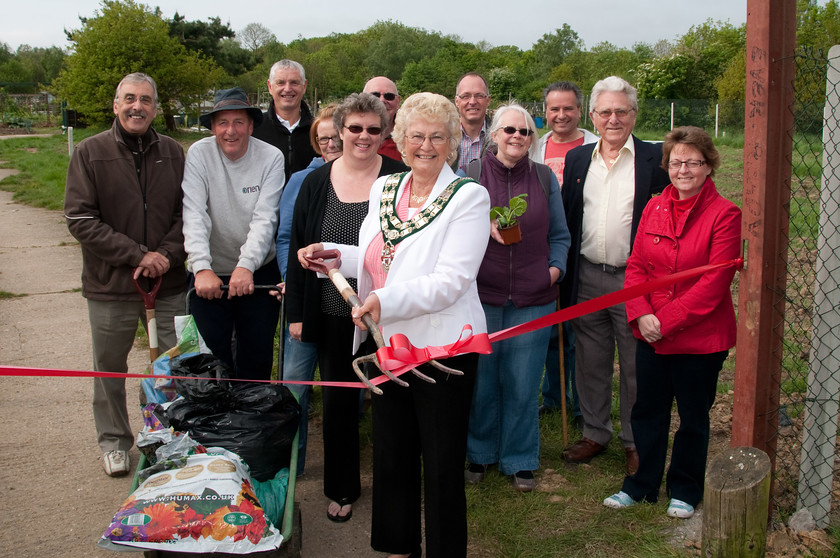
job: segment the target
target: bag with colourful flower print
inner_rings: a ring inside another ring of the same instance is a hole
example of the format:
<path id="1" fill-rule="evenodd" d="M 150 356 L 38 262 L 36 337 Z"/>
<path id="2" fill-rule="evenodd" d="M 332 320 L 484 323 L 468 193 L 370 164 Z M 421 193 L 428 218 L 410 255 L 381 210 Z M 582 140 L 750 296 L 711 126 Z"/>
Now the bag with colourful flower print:
<path id="1" fill-rule="evenodd" d="M 144 480 L 118 510 L 99 542 L 99 546 L 113 550 L 144 549 L 194 553 L 222 553 L 245 554 L 278 548 L 283 541 L 282 535 L 267 519 L 256 496 L 247 467 L 236 454 L 220 448 L 208 448 L 207 453 L 190 455 L 185 460 L 173 460 L 171 469 L 159 472 Z"/>

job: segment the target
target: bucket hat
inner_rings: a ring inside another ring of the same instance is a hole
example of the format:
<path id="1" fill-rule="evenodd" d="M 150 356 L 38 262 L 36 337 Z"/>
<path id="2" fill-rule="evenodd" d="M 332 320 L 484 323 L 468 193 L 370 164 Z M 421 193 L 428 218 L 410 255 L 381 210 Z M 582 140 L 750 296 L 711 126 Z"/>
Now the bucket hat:
<path id="1" fill-rule="evenodd" d="M 258 108 L 250 105 L 248 101 L 246 93 L 239 87 L 236 87 L 228 89 L 220 90 L 215 93 L 214 102 L 214 106 L 212 110 L 200 116 L 199 120 L 201 125 L 207 128 L 211 128 L 211 118 L 213 114 L 223 111 L 232 110 L 246 110 L 251 117 L 255 127 L 261 124 L 263 117 L 263 112 Z"/>

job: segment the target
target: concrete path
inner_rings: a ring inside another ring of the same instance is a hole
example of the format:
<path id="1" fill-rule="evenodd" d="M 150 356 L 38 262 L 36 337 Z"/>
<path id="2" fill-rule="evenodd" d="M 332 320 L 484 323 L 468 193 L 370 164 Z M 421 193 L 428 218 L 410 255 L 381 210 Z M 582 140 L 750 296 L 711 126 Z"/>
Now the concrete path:
<path id="1" fill-rule="evenodd" d="M 90 401 L 92 392 L 91 380 L 75 378 L 0 377 L 0 514 L 0 556 L 21 557 L 75 556 L 114 557 L 114 553 L 94 546 L 121 503 L 129 495 L 130 477 L 116 479 L 105 476 L 95 437 Z M 81 255 L 77 241 L 69 234 L 61 212 L 33 208 L 13 202 L 11 192 L 0 192 L 0 365 L 85 370 L 91 366 L 91 346 L 86 304 L 80 293 Z M 323 458 L 319 419 L 311 425 L 306 475 L 296 481 L 297 497 L 303 512 L 303 557 L 382 556 L 370 550 L 370 474 L 368 466 L 363 479 L 363 495 L 354 507 L 353 520 L 338 525 L 326 520 L 327 501 L 322 492 Z M 147 347 L 135 347 L 129 358 L 129 371 L 143 372 L 149 355 Z M 126 380 L 129 404 L 139 400 L 139 380 Z M 133 428 L 138 432 L 143 425 L 138 413 L 131 414 Z M 140 454 L 134 449 L 129 453 L 134 466 Z M 0 169 L 0 180 L 11 173 L 8 169 Z"/>

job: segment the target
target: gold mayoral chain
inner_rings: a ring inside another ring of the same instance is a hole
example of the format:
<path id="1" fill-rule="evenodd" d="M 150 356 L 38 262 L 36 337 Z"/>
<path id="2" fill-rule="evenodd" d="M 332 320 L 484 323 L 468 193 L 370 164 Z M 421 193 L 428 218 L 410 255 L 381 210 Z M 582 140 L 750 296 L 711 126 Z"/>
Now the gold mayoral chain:
<path id="1" fill-rule="evenodd" d="M 380 204 L 380 211 L 381 227 L 384 243 L 381 257 L 383 269 L 388 272 L 393 261 L 397 244 L 408 237 L 428 226 L 448 204 L 453 196 L 463 184 L 474 181 L 468 178 L 459 178 L 450 183 L 434 201 L 408 221 L 404 222 L 398 217 L 396 209 L 396 195 L 400 184 L 407 174 L 407 172 L 391 175 L 385 183 Z"/>

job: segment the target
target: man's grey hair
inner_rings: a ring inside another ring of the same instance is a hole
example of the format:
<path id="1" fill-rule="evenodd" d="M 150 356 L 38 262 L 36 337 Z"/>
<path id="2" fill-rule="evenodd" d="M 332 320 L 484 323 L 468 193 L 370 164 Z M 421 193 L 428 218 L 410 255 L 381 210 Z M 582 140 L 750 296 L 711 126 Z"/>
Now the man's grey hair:
<path id="1" fill-rule="evenodd" d="M 301 81 L 306 82 L 304 67 L 299 63 L 295 61 L 287 59 L 283 59 L 274 63 L 270 69 L 269 80 L 273 82 L 274 78 L 276 72 L 282 69 L 290 69 L 295 70 L 299 73 Z"/>
<path id="2" fill-rule="evenodd" d="M 157 106 L 158 100 L 158 96 L 156 83 L 152 77 L 144 73 L 136 72 L 127 75 L 120 81 L 116 89 L 114 101 L 119 101 L 121 88 L 124 83 L 130 83 L 137 84 L 145 82 L 151 85 L 154 93 L 154 101 Z"/>
<path id="3" fill-rule="evenodd" d="M 624 93 L 628 98 L 632 109 L 638 111 L 638 103 L 637 90 L 625 80 L 616 76 L 610 76 L 599 81 L 593 86 L 590 102 L 590 112 L 595 110 L 600 94 L 606 92 L 613 92 Z"/>
<path id="4" fill-rule="evenodd" d="M 557 81 L 550 84 L 544 89 L 543 94 L 544 103 L 546 101 L 549 94 L 556 91 L 563 92 L 573 92 L 576 98 L 576 102 L 578 109 L 582 108 L 583 96 L 581 89 L 574 83 L 566 81 Z"/>

